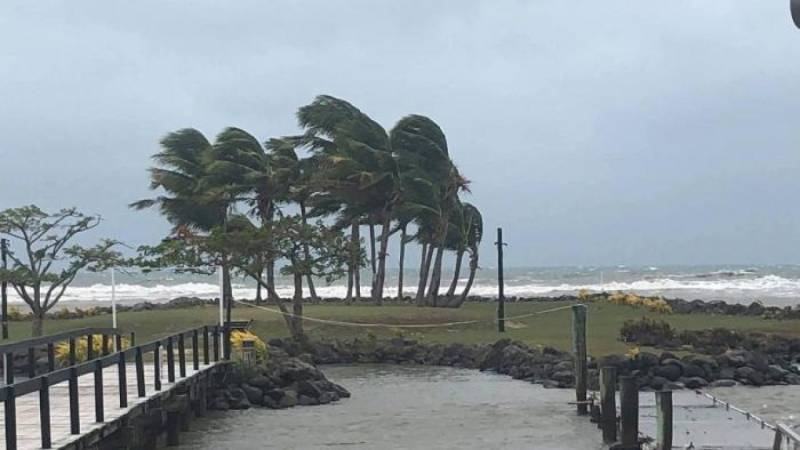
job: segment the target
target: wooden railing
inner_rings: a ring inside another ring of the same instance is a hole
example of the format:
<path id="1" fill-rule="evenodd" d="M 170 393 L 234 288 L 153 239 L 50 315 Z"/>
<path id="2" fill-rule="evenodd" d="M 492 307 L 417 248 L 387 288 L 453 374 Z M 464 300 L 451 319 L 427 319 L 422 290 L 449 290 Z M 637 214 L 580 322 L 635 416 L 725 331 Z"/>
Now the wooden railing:
<path id="1" fill-rule="evenodd" d="M 114 328 L 83 328 L 45 336 L 28 339 L 0 346 L 0 352 L 4 359 L 5 384 L 14 384 L 15 356 L 20 354 L 27 355 L 27 378 L 34 378 L 37 374 L 37 348 L 46 346 L 47 358 L 47 369 L 44 373 L 56 371 L 55 345 L 60 342 L 68 341 L 70 361 L 71 365 L 75 363 L 75 354 L 76 340 L 83 337 L 87 338 L 87 353 L 88 359 L 94 359 L 94 337 L 100 335 L 102 340 L 101 351 L 103 355 L 109 354 L 109 341 L 113 335 L 119 341 L 120 331 Z M 131 333 L 131 341 L 135 343 L 135 334 Z"/>
<path id="2" fill-rule="evenodd" d="M 4 404 L 6 450 L 16 450 L 17 444 L 16 400 L 20 396 L 39 391 L 39 404 L 42 448 L 52 448 L 49 387 L 68 380 L 70 431 L 73 435 L 80 434 L 81 427 L 79 411 L 78 376 L 94 372 L 95 422 L 104 423 L 103 368 L 117 365 L 120 408 L 126 408 L 128 404 L 127 361 L 135 361 L 137 394 L 140 399 L 146 397 L 144 365 L 144 355 L 153 352 L 154 389 L 161 391 L 161 352 L 162 343 L 167 349 L 167 378 L 170 383 L 175 382 L 175 345 L 177 341 L 178 359 L 178 373 L 181 378 L 186 377 L 186 338 L 191 339 L 192 363 L 195 371 L 199 370 L 201 354 L 205 365 L 209 365 L 212 347 L 214 361 L 220 361 L 220 327 L 216 325 L 197 328 L 178 333 L 137 346 L 132 342 L 130 347 L 122 350 L 122 336 L 114 331 L 118 351 L 96 358 L 89 353 L 89 360 L 79 363 L 75 361 L 75 337 L 86 335 L 88 348 L 92 348 L 92 336 L 108 329 L 85 329 L 44 337 L 40 343 L 50 344 L 66 339 L 70 341 L 69 367 L 55 369 L 51 364 L 48 373 L 15 383 L 10 383 L 0 390 L 0 399 Z M 9 352 L 25 347 L 26 341 L 0 347 Z"/>

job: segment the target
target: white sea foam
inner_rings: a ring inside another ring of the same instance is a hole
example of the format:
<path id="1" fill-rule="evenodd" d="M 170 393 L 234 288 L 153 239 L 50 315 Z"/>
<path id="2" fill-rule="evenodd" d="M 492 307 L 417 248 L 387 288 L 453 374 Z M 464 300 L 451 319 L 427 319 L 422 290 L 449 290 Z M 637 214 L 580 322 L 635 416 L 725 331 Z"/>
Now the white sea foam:
<path id="1" fill-rule="evenodd" d="M 758 277 L 713 279 L 660 278 L 635 280 L 623 282 L 589 283 L 555 283 L 551 280 L 509 280 L 505 288 L 506 296 L 542 296 L 575 293 L 584 289 L 590 291 L 618 291 L 648 293 L 661 293 L 677 297 L 706 298 L 717 298 L 722 297 L 746 300 L 763 297 L 770 298 L 800 298 L 800 279 L 790 279 L 775 275 L 766 275 Z M 202 298 L 215 298 L 220 294 L 217 284 L 205 282 L 184 282 L 175 284 L 161 283 L 152 285 L 128 284 L 117 284 L 116 289 L 117 299 L 122 302 L 144 301 L 161 302 L 182 296 L 194 296 Z M 94 284 L 89 286 L 72 286 L 66 292 L 61 301 L 88 301 L 97 302 L 110 301 L 111 287 L 107 284 Z M 475 281 L 471 295 L 496 296 L 498 291 L 494 279 L 484 279 Z M 346 287 L 343 283 L 329 286 L 319 285 L 316 292 L 323 297 L 343 297 L 346 293 Z M 254 298 L 255 287 L 234 283 L 234 295 L 238 298 Z M 292 285 L 287 284 L 276 287 L 281 296 L 290 296 L 293 292 Z M 384 293 L 389 296 L 396 295 L 397 289 L 390 282 Z M 404 293 L 413 296 L 416 283 L 410 282 Z M 13 290 L 9 289 L 11 302 L 20 302 Z M 362 295 L 368 295 L 370 286 L 362 286 Z M 462 279 L 459 284 L 459 289 L 465 284 L 466 280 Z M 448 284 L 444 284 L 443 290 L 447 290 Z"/>

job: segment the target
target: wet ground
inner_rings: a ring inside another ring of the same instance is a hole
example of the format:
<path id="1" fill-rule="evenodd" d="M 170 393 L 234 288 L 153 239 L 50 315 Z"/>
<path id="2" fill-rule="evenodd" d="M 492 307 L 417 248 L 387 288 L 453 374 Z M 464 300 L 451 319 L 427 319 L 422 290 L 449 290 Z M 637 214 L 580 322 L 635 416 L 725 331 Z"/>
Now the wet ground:
<path id="1" fill-rule="evenodd" d="M 600 432 L 587 418 L 575 416 L 575 407 L 568 404 L 574 397 L 574 391 L 550 389 L 495 374 L 456 368 L 377 365 L 331 366 L 324 368 L 327 376 L 350 390 L 354 396 L 334 404 L 315 407 L 301 407 L 279 411 L 256 409 L 213 414 L 191 424 L 192 431 L 181 435 L 183 449 L 326 449 L 337 448 L 360 449 L 486 449 L 490 448 L 560 450 L 602 449 Z M 712 406 L 712 401 L 691 391 L 674 392 L 674 448 L 686 448 L 690 443 L 697 449 L 771 449 L 773 432 L 733 410 Z M 755 388 L 739 387 L 714 389 L 712 393 L 773 423 L 796 424 L 800 415 L 800 387 L 783 386 Z M 655 437 L 654 393 L 641 392 L 640 397 L 640 432 Z"/>
<path id="2" fill-rule="evenodd" d="M 601 449 L 600 432 L 587 419 L 576 417 L 573 406 L 567 404 L 574 394 L 567 390 L 550 390 L 522 381 L 479 371 L 440 367 L 362 366 L 354 367 L 326 367 L 326 376 L 350 390 L 353 396 L 334 404 L 315 407 L 301 407 L 280 411 L 253 409 L 247 411 L 220 413 L 192 423 L 192 431 L 181 435 L 183 449 L 327 449 L 336 448 L 359 449 L 521 449 L 568 450 Z"/>

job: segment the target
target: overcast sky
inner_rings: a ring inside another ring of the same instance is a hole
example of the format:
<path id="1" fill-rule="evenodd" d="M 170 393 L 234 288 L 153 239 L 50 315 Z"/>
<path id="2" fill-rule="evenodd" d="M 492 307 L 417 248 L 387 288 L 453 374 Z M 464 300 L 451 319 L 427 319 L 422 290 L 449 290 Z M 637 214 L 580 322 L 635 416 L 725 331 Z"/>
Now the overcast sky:
<path id="1" fill-rule="evenodd" d="M 72 206 L 105 216 L 99 234 L 135 244 L 156 242 L 169 228 L 155 212 L 133 212 L 125 205 L 149 195 L 146 169 L 162 135 L 177 128 L 196 127 L 211 137 L 227 125 L 245 128 L 261 139 L 296 132 L 295 109 L 323 93 L 346 98 L 388 128 L 406 113 L 428 114 L 443 127 L 456 163 L 473 184 L 468 199 L 482 209 L 487 231 L 483 251 L 490 266 L 494 227 L 504 226 L 509 265 L 768 263 L 800 263 L 800 31 L 791 24 L 787 0 L 749 0 L 632 2 L 627 0 L 587 1 L 236 1 L 38 2 L 6 0 L 0 8 L 0 208 L 34 203 L 49 209 Z"/>

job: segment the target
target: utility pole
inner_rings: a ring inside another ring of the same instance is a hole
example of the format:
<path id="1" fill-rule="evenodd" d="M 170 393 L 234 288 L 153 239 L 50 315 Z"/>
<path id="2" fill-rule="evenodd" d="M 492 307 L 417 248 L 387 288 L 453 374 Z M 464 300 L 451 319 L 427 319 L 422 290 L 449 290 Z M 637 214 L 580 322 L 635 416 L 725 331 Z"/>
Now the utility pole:
<path id="1" fill-rule="evenodd" d="M 2 325 L 2 339 L 8 339 L 9 335 L 8 330 L 7 284 L 8 283 L 4 279 L 0 285 L 1 308 L 2 317 L 1 321 Z M 2 268 L 7 269 L 8 264 L 7 262 L 8 240 L 4 238 L 0 240 L 0 258 L 2 261 Z"/>
<path id="2" fill-rule="evenodd" d="M 498 258 L 498 306 L 497 310 L 498 332 L 505 332 L 505 319 L 504 296 L 504 282 L 503 259 L 503 246 L 508 244 L 503 242 L 502 235 L 502 228 L 498 227 L 497 230 L 497 240 L 494 244 L 497 246 Z"/>

